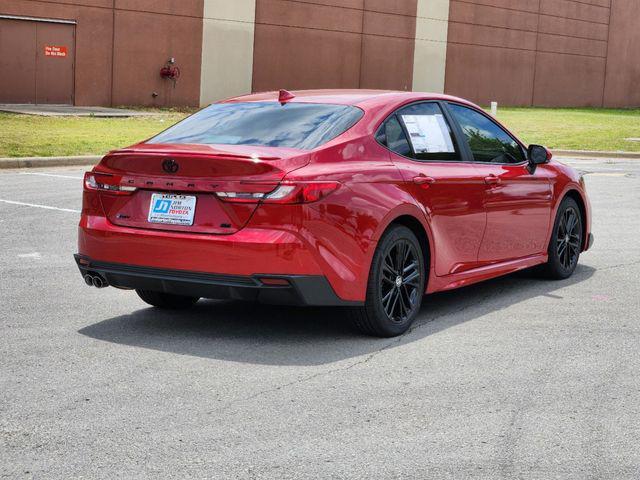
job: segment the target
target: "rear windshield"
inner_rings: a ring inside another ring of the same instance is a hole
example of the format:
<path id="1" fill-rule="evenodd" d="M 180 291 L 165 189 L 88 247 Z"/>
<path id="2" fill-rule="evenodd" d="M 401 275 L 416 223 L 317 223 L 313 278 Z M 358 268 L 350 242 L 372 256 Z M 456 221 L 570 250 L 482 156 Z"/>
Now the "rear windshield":
<path id="1" fill-rule="evenodd" d="M 284 147 L 309 150 L 317 147 L 331 140 L 344 132 L 356 123 L 364 115 L 361 110 L 352 106 L 323 104 L 287 103 L 283 105 L 273 102 L 245 102 L 243 103 L 230 103 L 214 104 L 189 117 L 149 140 L 148 143 L 182 144 L 216 144 Z"/>

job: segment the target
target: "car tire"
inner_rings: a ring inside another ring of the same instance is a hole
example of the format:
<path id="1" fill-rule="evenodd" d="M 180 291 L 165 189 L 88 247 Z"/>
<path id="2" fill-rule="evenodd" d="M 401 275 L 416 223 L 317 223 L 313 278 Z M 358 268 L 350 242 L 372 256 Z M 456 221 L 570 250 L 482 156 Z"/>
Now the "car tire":
<path id="1" fill-rule="evenodd" d="M 137 289 L 136 292 L 143 301 L 152 306 L 165 309 L 184 309 L 192 307 L 199 299 L 199 297 L 194 297 L 177 295 L 154 291 Z"/>
<path id="2" fill-rule="evenodd" d="M 583 234 L 583 221 L 580 209 L 576 201 L 570 197 L 565 197 L 561 203 L 557 213 L 551 237 L 548 248 L 548 262 L 542 266 L 541 271 L 544 276 L 551 279 L 565 279 L 571 276 L 575 270 L 577 265 L 584 241 Z"/>
<path id="3" fill-rule="evenodd" d="M 351 309 L 353 323 L 356 328 L 365 334 L 381 337 L 393 337 L 406 333 L 419 312 L 425 289 L 426 275 L 424 256 L 420 243 L 411 230 L 404 226 L 395 225 L 384 233 L 375 251 L 370 270 L 364 306 Z"/>

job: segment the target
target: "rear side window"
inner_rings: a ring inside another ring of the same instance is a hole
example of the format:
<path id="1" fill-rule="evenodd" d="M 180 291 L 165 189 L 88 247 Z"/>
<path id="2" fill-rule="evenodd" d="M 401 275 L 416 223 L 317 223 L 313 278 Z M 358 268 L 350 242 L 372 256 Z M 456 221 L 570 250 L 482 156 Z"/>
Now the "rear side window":
<path id="1" fill-rule="evenodd" d="M 412 105 L 402 108 L 386 121 L 377 136 L 379 142 L 384 144 L 391 150 L 401 155 L 419 160 L 452 161 L 460 159 L 459 151 L 450 127 L 439 105 L 427 102 Z"/>
<path id="2" fill-rule="evenodd" d="M 313 149 L 337 137 L 358 122 L 364 113 L 354 106 L 323 104 L 287 103 L 283 105 L 275 102 L 241 102 L 233 103 L 213 104 L 182 121 L 149 140 L 147 143 L 184 144 L 216 144 L 284 147 L 308 150 Z"/>
<path id="3" fill-rule="evenodd" d="M 509 163 L 519 163 L 525 160 L 524 154 L 519 144 L 505 131 L 487 117 L 472 109 L 454 104 L 448 104 L 452 114 L 461 127 L 470 149 L 476 162 L 508 164 Z"/>
<path id="4" fill-rule="evenodd" d="M 397 115 L 402 122 L 408 135 L 415 158 L 419 160 L 429 160 L 448 161 L 459 160 L 460 158 L 452 131 L 439 105 L 435 103 L 418 103 L 404 108 L 398 111 Z"/>
<path id="5" fill-rule="evenodd" d="M 379 141 L 388 148 L 399 155 L 406 156 L 411 156 L 411 149 L 403 129 L 395 115 L 394 115 L 385 122 L 382 127 L 379 134 Z"/>

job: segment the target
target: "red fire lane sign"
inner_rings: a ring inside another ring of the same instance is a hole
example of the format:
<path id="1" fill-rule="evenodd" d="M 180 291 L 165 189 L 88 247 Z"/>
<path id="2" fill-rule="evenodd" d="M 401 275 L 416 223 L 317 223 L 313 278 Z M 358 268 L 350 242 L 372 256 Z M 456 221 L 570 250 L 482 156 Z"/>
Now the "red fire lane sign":
<path id="1" fill-rule="evenodd" d="M 44 51 L 45 56 L 60 57 L 66 57 L 67 55 L 67 47 L 65 46 L 60 46 L 46 45 L 45 44 Z"/>

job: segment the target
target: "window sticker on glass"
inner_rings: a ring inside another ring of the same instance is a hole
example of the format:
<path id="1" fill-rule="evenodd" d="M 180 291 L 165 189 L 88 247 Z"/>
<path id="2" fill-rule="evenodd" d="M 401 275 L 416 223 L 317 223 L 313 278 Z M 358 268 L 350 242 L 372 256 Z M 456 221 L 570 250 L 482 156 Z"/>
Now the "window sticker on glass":
<path id="1" fill-rule="evenodd" d="M 444 117 L 440 114 L 434 115 L 401 115 L 408 132 L 410 140 L 416 154 L 423 153 L 454 153 L 455 149 Z"/>

